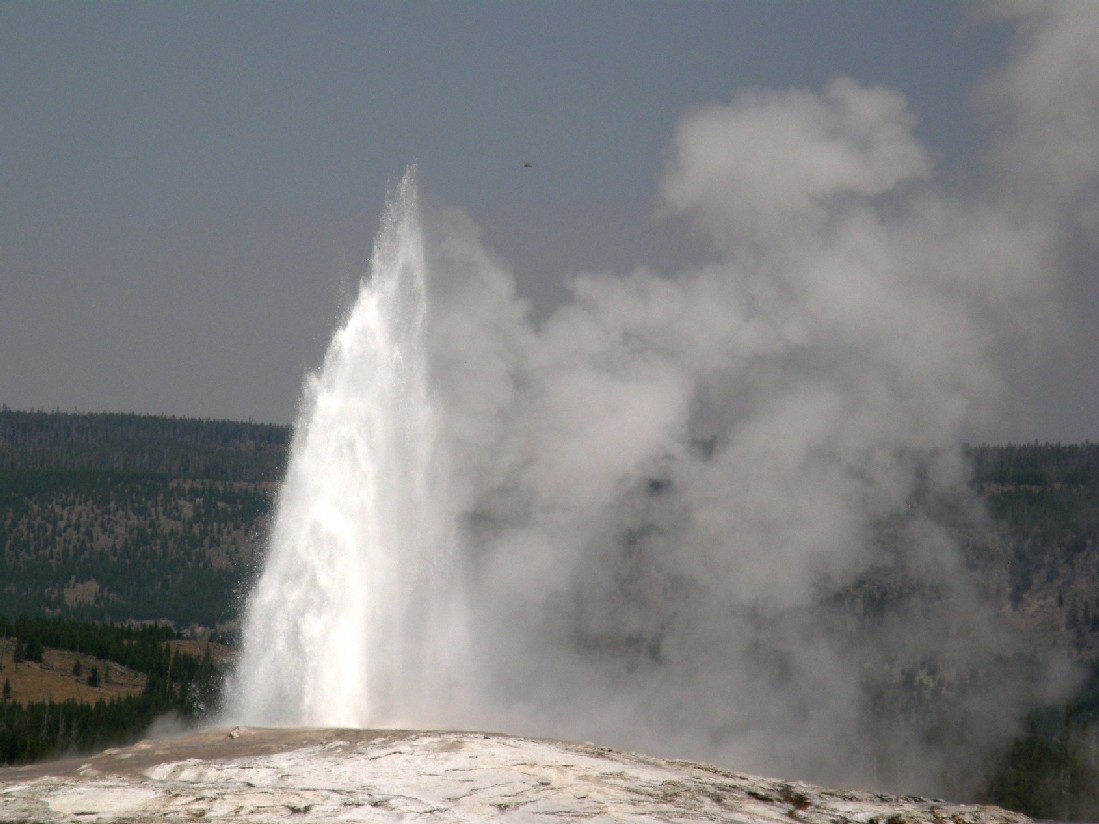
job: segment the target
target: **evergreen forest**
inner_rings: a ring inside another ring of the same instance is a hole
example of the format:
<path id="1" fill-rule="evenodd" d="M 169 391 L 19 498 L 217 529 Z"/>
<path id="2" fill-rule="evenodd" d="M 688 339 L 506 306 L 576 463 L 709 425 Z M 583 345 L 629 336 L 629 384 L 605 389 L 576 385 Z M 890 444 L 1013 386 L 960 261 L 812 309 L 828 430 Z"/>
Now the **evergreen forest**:
<path id="1" fill-rule="evenodd" d="M 0 617 L 0 680 L 4 681 L 0 697 L 0 764 L 16 764 L 92 751 L 138 739 L 155 721 L 169 717 L 181 724 L 203 717 L 216 709 L 225 667 L 213 656 L 213 641 L 191 646 L 197 654 L 185 651 L 182 635 L 167 625 L 106 624 L 55 618 Z M 80 682 L 81 696 L 55 700 L 53 693 L 64 680 Z M 49 653 L 60 651 L 74 652 L 72 668 L 60 674 Z M 120 693 L 110 687 L 120 681 L 131 687 Z"/>
<path id="2" fill-rule="evenodd" d="M 264 530 L 288 447 L 289 431 L 280 426 L 114 414 L 92 415 L 10 411 L 0 409 L 0 611 L 9 614 L 46 614 L 101 621 L 170 621 L 179 626 L 221 627 L 232 622 Z"/>

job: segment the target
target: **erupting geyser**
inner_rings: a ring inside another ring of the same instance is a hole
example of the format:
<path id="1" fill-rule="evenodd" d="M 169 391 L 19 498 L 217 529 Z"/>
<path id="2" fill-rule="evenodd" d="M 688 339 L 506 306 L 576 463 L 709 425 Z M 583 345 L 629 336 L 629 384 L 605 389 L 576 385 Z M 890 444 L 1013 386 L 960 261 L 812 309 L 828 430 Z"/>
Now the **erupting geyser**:
<path id="1" fill-rule="evenodd" d="M 334 336 L 320 372 L 308 380 L 285 481 L 280 493 L 265 570 L 251 598 L 243 631 L 244 650 L 232 692 L 232 715 L 250 723 L 343 726 L 383 726 L 427 718 L 442 699 L 449 659 L 462 654 L 463 619 L 454 597 L 453 543 L 443 511 L 444 461 L 437 432 L 437 414 L 427 385 L 425 263 L 415 182 L 411 169 L 389 200 L 367 278 L 342 328 Z"/>
<path id="2" fill-rule="evenodd" d="M 468 217 L 440 208 L 421 224 L 411 175 L 391 197 L 367 279 L 305 394 L 263 573 L 249 603 L 227 714 L 250 724 L 448 727 L 580 740 L 823 782 L 964 795 L 1031 707 L 1062 699 L 1074 680 L 1056 661 L 1020 644 L 997 615 L 1008 593 L 1007 561 L 987 537 L 960 443 L 998 403 L 1002 365 L 1050 314 L 1050 276 L 1075 258 L 1064 246 L 1093 231 L 1098 171 L 1099 119 L 1072 116 L 1051 130 L 1051 118 L 1080 110 L 1057 96 L 1099 100 L 1087 27 L 1093 6 L 1047 3 L 1014 12 L 1029 20 L 1019 57 L 984 89 L 1002 115 L 986 184 L 953 191 L 915 135 L 915 118 L 901 94 L 839 77 L 820 91 L 742 92 L 727 104 L 696 108 L 680 122 L 660 185 L 661 204 L 709 243 L 706 263 L 678 273 L 582 274 L 570 279 L 571 299 L 534 325 L 509 273 L 485 248 Z M 1033 73 L 1028 54 L 1052 57 L 1058 71 Z M 1044 151 L 1051 134 L 1064 135 L 1064 151 Z"/>

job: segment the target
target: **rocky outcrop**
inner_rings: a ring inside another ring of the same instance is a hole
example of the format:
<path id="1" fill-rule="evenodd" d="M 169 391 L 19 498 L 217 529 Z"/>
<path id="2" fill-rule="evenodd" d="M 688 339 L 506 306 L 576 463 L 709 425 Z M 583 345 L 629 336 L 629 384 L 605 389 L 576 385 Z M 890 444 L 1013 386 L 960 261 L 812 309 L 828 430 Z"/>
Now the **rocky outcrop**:
<path id="1" fill-rule="evenodd" d="M 237 728 L 195 734 L 172 740 L 150 740 L 90 757 L 0 770 L 0 822 L 149 822 L 158 821 L 253 822 L 406 821 L 458 822 L 483 821 L 700 822 L 836 824 L 1027 824 L 1027 817 L 995 808 L 851 791 L 833 791 L 805 784 L 754 777 L 691 762 L 664 760 L 595 746 L 481 733 Z"/>

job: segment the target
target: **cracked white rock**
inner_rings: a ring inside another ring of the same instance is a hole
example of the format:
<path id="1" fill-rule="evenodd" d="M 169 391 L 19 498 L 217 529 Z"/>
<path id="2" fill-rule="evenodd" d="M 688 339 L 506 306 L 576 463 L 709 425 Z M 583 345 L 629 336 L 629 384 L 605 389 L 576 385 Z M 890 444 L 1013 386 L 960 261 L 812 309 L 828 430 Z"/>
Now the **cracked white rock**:
<path id="1" fill-rule="evenodd" d="M 0 822 L 136 822 L 169 821 L 242 822 L 391 822 L 415 819 L 436 822 L 632 821 L 836 824 L 1027 824 L 1027 817 L 992 807 L 960 805 L 852 791 L 832 791 L 805 784 L 753 777 L 691 762 L 663 760 L 589 745 L 476 733 L 347 730 L 234 728 L 108 750 L 96 756 L 0 770 Z"/>

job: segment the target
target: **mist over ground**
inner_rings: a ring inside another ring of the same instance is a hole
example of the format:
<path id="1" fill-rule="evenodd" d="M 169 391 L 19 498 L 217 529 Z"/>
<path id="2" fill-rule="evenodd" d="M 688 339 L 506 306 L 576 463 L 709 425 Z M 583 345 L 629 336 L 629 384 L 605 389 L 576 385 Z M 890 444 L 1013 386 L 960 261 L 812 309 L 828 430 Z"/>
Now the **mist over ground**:
<path id="1" fill-rule="evenodd" d="M 990 751 L 1017 731 L 1026 709 L 1063 698 L 1076 682 L 1067 661 L 1034 659 L 998 621 L 963 564 L 959 538 L 985 518 L 970 490 L 961 444 L 973 425 L 995 417 L 1009 366 L 1055 336 L 1060 278 L 1096 247 L 1099 150 L 1099 6 L 1018 3 L 1005 12 L 1019 29 L 1013 61 L 977 91 L 989 124 L 987 166 L 961 189 L 937 178 L 934 161 L 913 136 L 915 119 L 897 92 L 838 77 L 822 89 L 739 92 L 731 101 L 687 112 L 678 126 L 661 179 L 662 209 L 708 245 L 708 263 L 685 271 L 581 275 L 570 280 L 571 300 L 539 324 L 532 322 L 508 269 L 481 243 L 476 226 L 460 211 L 432 205 L 422 222 L 427 308 L 422 330 L 433 440 L 420 520 L 427 545 L 446 539 L 445 559 L 432 597 L 405 604 L 409 640 L 443 632 L 452 651 L 442 660 L 425 655 L 401 676 L 417 686 L 365 709 L 364 724 L 460 727 L 579 739 L 815 781 L 957 795 L 972 791 Z M 324 372 L 307 395 L 295 451 L 304 449 L 310 416 L 324 414 Z M 407 181 L 399 220 L 415 246 L 420 226 Z M 285 705 L 268 722 L 329 723 Z M 328 353 L 330 362 L 353 341 L 354 310 Z M 350 637 L 347 654 L 369 670 L 372 650 Z M 287 696 L 309 681 L 310 676 L 287 673 Z M 359 591 L 366 615 L 375 590 Z"/>

